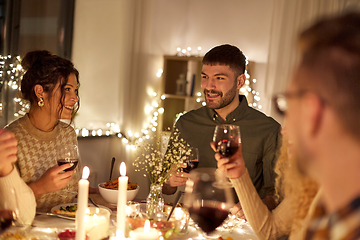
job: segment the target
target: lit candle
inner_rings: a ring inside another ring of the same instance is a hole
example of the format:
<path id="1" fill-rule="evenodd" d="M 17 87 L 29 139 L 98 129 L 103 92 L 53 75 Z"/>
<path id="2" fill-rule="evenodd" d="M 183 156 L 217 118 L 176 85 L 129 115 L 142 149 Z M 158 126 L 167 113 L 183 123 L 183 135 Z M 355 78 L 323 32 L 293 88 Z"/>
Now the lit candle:
<path id="1" fill-rule="evenodd" d="M 105 239 L 108 237 L 109 224 L 110 218 L 110 213 L 107 209 L 92 207 L 88 207 L 86 210 L 84 221 L 86 231 L 88 239 L 88 240 L 92 240 Z"/>
<path id="2" fill-rule="evenodd" d="M 83 169 L 82 178 L 79 182 L 78 185 L 78 198 L 77 202 L 76 221 L 76 240 L 85 240 L 85 227 L 84 220 L 86 208 L 88 207 L 88 199 L 89 181 L 87 180 L 89 176 L 90 172 L 89 168 L 86 165 Z"/>
<path id="3" fill-rule="evenodd" d="M 118 193 L 117 212 L 117 229 L 124 233 L 125 233 L 125 224 L 126 218 L 125 211 L 127 196 L 127 192 L 128 178 L 126 175 L 126 166 L 124 162 L 122 162 L 120 166 L 120 176 L 118 179 Z"/>
<path id="4" fill-rule="evenodd" d="M 155 240 L 159 239 L 160 235 L 159 231 L 153 228 L 150 228 L 150 224 L 149 220 L 146 220 L 143 228 L 138 228 L 132 231 L 130 231 L 130 239 L 133 240 Z"/>

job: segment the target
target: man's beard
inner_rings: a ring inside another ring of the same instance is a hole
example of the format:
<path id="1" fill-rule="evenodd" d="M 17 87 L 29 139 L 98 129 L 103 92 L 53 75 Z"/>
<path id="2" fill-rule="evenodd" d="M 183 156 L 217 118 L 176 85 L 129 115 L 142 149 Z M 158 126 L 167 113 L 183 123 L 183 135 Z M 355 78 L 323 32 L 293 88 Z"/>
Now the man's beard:
<path id="1" fill-rule="evenodd" d="M 229 105 L 234 99 L 234 98 L 238 96 L 237 86 L 235 82 L 234 87 L 224 94 L 223 93 L 219 91 L 209 90 L 205 89 L 204 92 L 206 100 L 207 107 L 211 108 L 212 109 L 220 109 L 225 107 Z M 220 100 L 219 102 L 215 102 L 212 100 L 207 99 L 207 94 L 209 93 L 218 94 L 220 98 Z"/>

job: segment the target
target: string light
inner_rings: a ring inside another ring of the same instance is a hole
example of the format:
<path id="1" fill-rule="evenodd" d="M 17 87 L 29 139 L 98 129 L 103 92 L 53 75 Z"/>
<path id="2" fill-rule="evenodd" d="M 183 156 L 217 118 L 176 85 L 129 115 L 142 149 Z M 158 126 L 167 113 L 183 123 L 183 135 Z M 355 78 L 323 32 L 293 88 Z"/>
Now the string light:
<path id="1" fill-rule="evenodd" d="M 6 56 L 0 55 L 0 84 L 2 85 L 6 84 L 11 89 L 15 91 L 20 90 L 20 83 L 24 73 L 23 69 L 21 65 L 21 60 L 20 56 L 14 56 L 8 55 Z M 12 99 L 15 103 L 16 109 L 20 109 L 14 113 L 14 117 L 24 116 L 30 108 L 30 103 L 27 101 L 16 97 Z M 0 108 L 2 111 L 2 104 Z"/>
<path id="2" fill-rule="evenodd" d="M 106 129 L 96 129 L 76 128 L 75 131 L 78 137 L 91 137 L 112 136 L 116 136 L 122 140 L 122 142 L 126 144 L 128 149 L 135 149 L 136 142 L 142 142 L 146 139 L 150 139 L 149 132 L 157 132 L 158 122 L 158 115 L 164 113 L 164 108 L 160 107 L 160 101 L 166 100 L 166 95 L 161 95 L 160 98 L 158 93 L 154 92 L 150 95 L 157 99 L 152 102 L 152 105 L 147 107 L 145 112 L 150 116 L 152 116 L 146 128 L 142 129 L 141 134 L 135 133 L 128 129 L 127 134 L 121 131 L 119 126 L 114 123 L 106 123 Z M 21 61 L 20 56 L 14 56 L 16 57 L 9 56 L 0 56 L 0 84 L 7 84 L 12 90 L 20 90 L 20 83 L 24 72 L 21 66 Z M 249 97 L 249 93 L 253 95 L 253 102 L 249 101 L 249 106 L 260 109 L 263 107 L 259 103 L 260 99 L 259 92 L 257 92 L 250 87 L 250 76 L 246 70 L 245 72 L 246 80 L 244 85 L 240 90 L 241 93 Z M 14 102 L 18 105 L 18 111 L 13 114 L 16 117 L 24 116 L 30 109 L 30 105 L 27 101 L 20 98 L 13 98 Z M 207 106 L 202 92 L 197 92 L 196 95 L 195 101 L 202 104 L 202 106 Z M 181 49 L 180 47 L 176 49 L 178 53 L 183 53 L 186 57 L 186 49 Z M 159 69 L 156 75 L 160 78 L 164 70 Z M 251 83 L 256 83 L 257 79 L 253 79 Z M 200 53 L 201 50 L 200 45 L 197 49 Z M 1 111 L 4 105 L 0 104 L 0 109 Z M 192 48 L 188 47 L 188 52 L 190 52 Z"/>
<path id="3" fill-rule="evenodd" d="M 259 103 L 260 99 L 259 92 L 255 91 L 256 90 L 252 88 L 251 83 L 255 83 L 254 84 L 258 81 L 255 78 L 251 80 L 251 77 L 249 73 L 248 73 L 246 69 L 244 74 L 246 78 L 244 85 L 240 88 L 240 93 L 246 96 L 250 107 L 256 108 L 260 110 L 262 109 L 262 105 L 260 104 Z M 248 64 L 248 60 L 246 56 L 246 65 Z"/>

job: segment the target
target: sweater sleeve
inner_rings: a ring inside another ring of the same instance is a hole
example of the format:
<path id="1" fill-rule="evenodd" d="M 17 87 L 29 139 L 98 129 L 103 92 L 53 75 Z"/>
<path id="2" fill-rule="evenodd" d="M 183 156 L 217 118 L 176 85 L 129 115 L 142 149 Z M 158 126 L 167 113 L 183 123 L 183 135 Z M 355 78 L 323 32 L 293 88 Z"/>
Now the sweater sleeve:
<path id="1" fill-rule="evenodd" d="M 4 177 L 0 177 L 0 193 L 4 189 L 14 188 L 17 200 L 17 205 L 19 212 L 18 219 L 19 223 L 29 225 L 27 224 L 31 224 L 35 216 L 36 210 L 36 201 L 33 192 L 23 180 L 20 176 L 16 167 L 14 167 L 13 171 L 8 175 Z M 11 201 L 8 194 L 1 197 L 1 201 Z"/>
<path id="2" fill-rule="evenodd" d="M 282 236 L 289 234 L 291 227 L 292 218 L 293 214 L 290 204 L 285 198 L 271 213 L 268 209 L 263 203 L 253 185 L 249 175 L 247 171 L 241 178 L 235 179 L 230 179 L 234 186 L 244 213 L 247 219 L 254 231 L 260 239 L 276 239 Z"/>

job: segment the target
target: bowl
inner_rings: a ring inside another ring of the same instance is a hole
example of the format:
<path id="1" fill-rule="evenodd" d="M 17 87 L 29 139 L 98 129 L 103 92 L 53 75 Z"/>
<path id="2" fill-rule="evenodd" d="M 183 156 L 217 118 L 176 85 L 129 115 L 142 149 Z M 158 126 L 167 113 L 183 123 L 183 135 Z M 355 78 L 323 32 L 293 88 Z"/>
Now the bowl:
<path id="1" fill-rule="evenodd" d="M 98 184 L 98 188 L 101 196 L 108 202 L 113 204 L 117 204 L 118 196 L 118 190 L 116 189 L 110 189 L 104 188 L 104 186 L 105 182 Z M 139 191 L 140 187 L 141 186 L 137 185 L 137 188 L 133 190 L 127 190 L 127 201 L 129 201 L 133 200 Z"/>
<path id="2" fill-rule="evenodd" d="M 188 225 L 189 219 L 189 214 L 187 210 L 183 208 L 177 207 L 175 208 L 173 213 L 171 217 L 168 222 L 166 219 L 171 210 L 171 206 L 165 205 L 163 210 L 164 218 L 154 219 L 149 219 L 146 213 L 146 203 L 134 203 L 140 207 L 136 208 L 130 208 L 136 211 L 135 215 L 127 211 L 126 223 L 127 227 L 125 230 L 127 236 L 131 230 L 132 231 L 140 227 L 144 227 L 145 221 L 148 220 L 150 221 L 150 226 L 156 229 L 160 232 L 162 237 L 166 240 L 171 239 L 177 235 L 186 233 Z M 130 202 L 129 201 L 127 205 L 128 207 Z"/>

